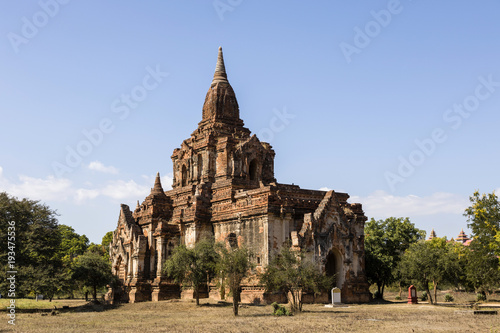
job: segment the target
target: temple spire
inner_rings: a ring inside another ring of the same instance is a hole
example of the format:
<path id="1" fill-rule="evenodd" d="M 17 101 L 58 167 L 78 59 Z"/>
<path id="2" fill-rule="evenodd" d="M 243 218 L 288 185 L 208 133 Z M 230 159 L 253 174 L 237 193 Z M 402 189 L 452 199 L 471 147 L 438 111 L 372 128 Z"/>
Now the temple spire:
<path id="1" fill-rule="evenodd" d="M 155 180 L 154 187 L 153 187 L 151 192 L 154 193 L 164 193 L 161 183 L 160 176 L 159 172 L 157 172 L 156 178 Z"/>
<path id="2" fill-rule="evenodd" d="M 218 52 L 218 57 L 216 66 L 214 76 L 212 83 L 212 86 L 216 85 L 215 84 L 223 82 L 228 83 L 226 70 L 225 69 L 224 61 L 223 56 L 222 49 L 220 46 Z"/>
<path id="3" fill-rule="evenodd" d="M 250 131 L 243 127 L 244 124 L 239 115 L 239 108 L 235 94 L 227 78 L 223 57 L 222 48 L 219 46 L 218 58 L 212 83 L 206 95 L 202 110 L 202 120 L 199 124 L 199 126 L 195 132 L 198 133 L 201 131 L 209 130 L 216 133 L 217 136 L 230 134 L 231 136 L 237 131 L 239 137 L 249 137 Z M 217 128 L 213 125 L 217 123 Z"/>

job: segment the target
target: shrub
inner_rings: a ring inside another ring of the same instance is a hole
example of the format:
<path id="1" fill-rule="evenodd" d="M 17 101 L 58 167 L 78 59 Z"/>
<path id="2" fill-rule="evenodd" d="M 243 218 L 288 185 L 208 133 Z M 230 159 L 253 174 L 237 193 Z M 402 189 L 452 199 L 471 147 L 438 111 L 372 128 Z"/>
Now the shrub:
<path id="1" fill-rule="evenodd" d="M 483 301 L 487 300 L 486 299 L 486 295 L 481 293 L 477 293 L 476 295 L 476 299 L 478 302 Z"/>
<path id="2" fill-rule="evenodd" d="M 445 295 L 445 302 L 452 302 L 454 301 L 454 297 L 450 294 L 448 293 L 446 294 Z"/>
<path id="3" fill-rule="evenodd" d="M 421 301 L 427 301 L 428 297 L 428 296 L 426 291 L 423 291 L 421 297 Z"/>
<path id="4" fill-rule="evenodd" d="M 273 307 L 273 315 L 278 316 L 290 316 L 293 314 L 285 307 L 280 305 L 276 302 L 275 302 L 270 305 Z"/>
<path id="5" fill-rule="evenodd" d="M 401 300 L 401 297 L 399 295 L 395 297 L 395 300 Z"/>

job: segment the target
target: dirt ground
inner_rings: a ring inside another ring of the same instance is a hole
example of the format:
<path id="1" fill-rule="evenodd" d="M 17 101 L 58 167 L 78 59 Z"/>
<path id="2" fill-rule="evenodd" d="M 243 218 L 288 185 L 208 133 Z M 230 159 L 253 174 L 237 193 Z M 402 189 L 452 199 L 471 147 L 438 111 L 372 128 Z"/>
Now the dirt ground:
<path id="1" fill-rule="evenodd" d="M 181 332 L 346 332 L 500 332 L 500 315 L 473 314 L 470 306 L 471 296 L 464 296 L 463 300 L 453 303 L 440 303 L 436 307 L 425 303 L 410 306 L 403 301 L 394 301 L 395 294 L 387 296 L 384 302 L 359 305 L 347 305 L 328 307 L 322 304 L 304 305 L 304 312 L 290 317 L 274 317 L 270 305 L 243 305 L 240 309 L 240 316 L 233 317 L 231 304 L 202 299 L 201 306 L 197 307 L 192 300 L 176 300 L 107 306 L 101 305 L 82 305 L 83 301 L 60 301 L 46 305 L 47 301 L 36 311 L 31 305 L 17 311 L 15 326 L 7 324 L 8 317 L 4 311 L 0 332 Z M 500 300 L 493 299 L 493 302 L 481 304 L 480 309 L 496 310 L 500 312 Z M 49 314 L 54 303 L 58 308 L 58 315 Z M 62 310 L 63 304 L 70 307 Z"/>

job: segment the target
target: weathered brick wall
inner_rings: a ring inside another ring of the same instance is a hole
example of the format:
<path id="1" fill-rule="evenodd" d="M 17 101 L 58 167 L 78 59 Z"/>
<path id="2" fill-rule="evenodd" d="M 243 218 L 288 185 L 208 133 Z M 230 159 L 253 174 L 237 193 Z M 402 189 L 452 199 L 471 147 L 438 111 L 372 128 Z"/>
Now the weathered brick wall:
<path id="1" fill-rule="evenodd" d="M 260 266 L 267 264 L 267 258 L 268 244 L 267 240 L 268 236 L 268 215 L 261 216 L 242 218 L 213 224 L 215 240 L 218 242 L 224 242 L 228 246 L 246 247 L 252 253 L 252 260 L 255 265 Z"/>

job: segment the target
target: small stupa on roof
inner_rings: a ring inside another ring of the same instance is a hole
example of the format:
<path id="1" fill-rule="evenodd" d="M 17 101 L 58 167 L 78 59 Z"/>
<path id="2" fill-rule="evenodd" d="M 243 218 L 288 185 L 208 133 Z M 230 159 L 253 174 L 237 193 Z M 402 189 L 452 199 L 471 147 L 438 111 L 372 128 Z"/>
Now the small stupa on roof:
<path id="1" fill-rule="evenodd" d="M 430 234 L 428 240 L 432 240 L 433 238 L 437 237 L 435 232 L 434 229 L 432 229 Z"/>
<path id="2" fill-rule="evenodd" d="M 456 240 L 456 241 L 460 242 L 464 244 L 465 243 L 469 240 L 471 239 L 464 233 L 463 228 L 457 237 Z"/>

